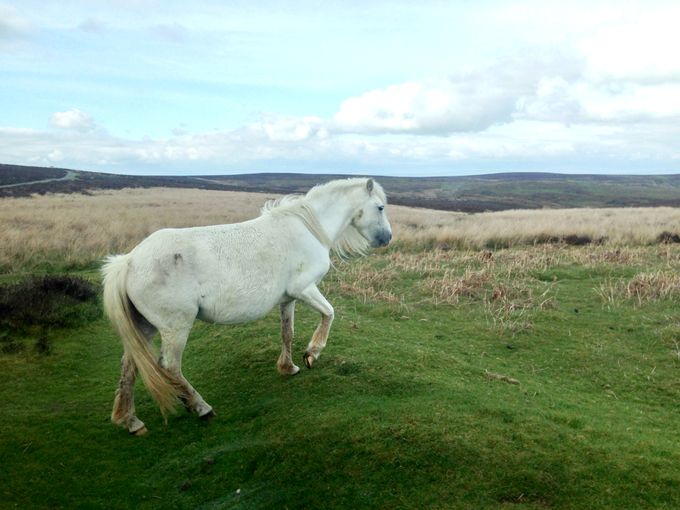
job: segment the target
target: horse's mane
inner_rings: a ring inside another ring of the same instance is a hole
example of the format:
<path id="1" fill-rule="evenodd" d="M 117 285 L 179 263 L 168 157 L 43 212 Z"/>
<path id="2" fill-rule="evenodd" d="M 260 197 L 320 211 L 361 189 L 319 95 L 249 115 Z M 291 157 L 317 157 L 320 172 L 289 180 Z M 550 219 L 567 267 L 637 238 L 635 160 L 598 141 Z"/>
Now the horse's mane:
<path id="1" fill-rule="evenodd" d="M 321 244 L 332 249 L 332 243 L 326 234 L 309 204 L 305 199 L 304 195 L 291 194 L 274 200 L 270 200 L 265 203 L 261 210 L 262 215 L 268 214 L 285 215 L 295 216 L 301 219 L 310 232 L 318 239 Z"/>
<path id="2" fill-rule="evenodd" d="M 334 244 L 327 236 L 317 218 L 308 200 L 318 195 L 333 192 L 340 194 L 347 194 L 359 184 L 365 185 L 366 179 L 353 178 L 333 181 L 313 187 L 306 195 L 292 194 L 273 200 L 267 201 L 261 209 L 261 214 L 274 214 L 291 215 L 300 218 L 313 235 L 325 246 L 331 250 L 343 260 L 355 255 L 365 255 L 371 245 L 351 223 L 340 235 Z M 373 190 L 383 202 L 387 199 L 381 186 L 375 182 Z"/>

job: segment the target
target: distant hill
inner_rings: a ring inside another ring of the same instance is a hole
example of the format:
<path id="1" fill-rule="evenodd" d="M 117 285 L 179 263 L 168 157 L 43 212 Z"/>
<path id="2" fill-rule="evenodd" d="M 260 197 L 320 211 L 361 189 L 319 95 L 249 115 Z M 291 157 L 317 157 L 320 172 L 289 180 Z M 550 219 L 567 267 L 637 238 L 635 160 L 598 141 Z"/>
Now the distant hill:
<path id="1" fill-rule="evenodd" d="M 471 212 L 545 208 L 654 206 L 680 206 L 680 175 L 629 176 L 625 175 L 576 175 L 545 173 L 503 173 L 474 176 L 438 177 L 376 177 L 386 190 L 391 203 L 437 209 Z M 99 189 L 118 189 L 130 187 L 172 187 L 261 192 L 286 194 L 304 192 L 314 185 L 336 178 L 347 177 L 340 175 L 287 174 L 270 173 L 216 176 L 132 176 L 63 169 L 0 164 L 0 197 L 25 196 L 35 193 L 81 193 Z"/>

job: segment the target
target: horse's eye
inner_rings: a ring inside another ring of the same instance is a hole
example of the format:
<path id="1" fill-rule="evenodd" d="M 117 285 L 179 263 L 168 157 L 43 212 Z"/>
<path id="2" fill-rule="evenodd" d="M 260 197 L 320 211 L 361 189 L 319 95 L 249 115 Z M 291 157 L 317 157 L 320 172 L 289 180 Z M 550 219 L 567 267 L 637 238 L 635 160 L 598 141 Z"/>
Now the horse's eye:
<path id="1" fill-rule="evenodd" d="M 385 210 L 384 209 L 384 205 L 380 205 L 379 207 L 378 205 L 378 210 L 381 211 Z"/>

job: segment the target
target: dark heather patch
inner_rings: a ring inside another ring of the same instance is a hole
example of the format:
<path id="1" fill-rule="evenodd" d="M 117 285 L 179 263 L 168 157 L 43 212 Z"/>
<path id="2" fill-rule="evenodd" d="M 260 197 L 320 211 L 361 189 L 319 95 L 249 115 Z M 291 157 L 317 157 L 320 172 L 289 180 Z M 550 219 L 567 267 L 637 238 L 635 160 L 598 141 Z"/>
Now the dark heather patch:
<path id="1" fill-rule="evenodd" d="M 564 243 L 568 245 L 577 246 L 582 246 L 590 244 L 592 240 L 589 236 L 585 235 L 575 235 L 571 234 L 573 235 L 568 235 L 563 238 Z"/>
<path id="2" fill-rule="evenodd" d="M 667 244 L 674 243 L 680 243 L 680 235 L 668 231 L 664 231 L 657 236 L 657 243 Z"/>
<path id="3" fill-rule="evenodd" d="M 40 354 L 48 354 L 51 348 L 49 334 L 51 328 L 75 327 L 95 319 L 102 314 L 97 302 L 98 289 L 89 282 L 81 278 L 69 276 L 52 275 L 31 278 L 18 283 L 0 286 L 0 341 L 3 353 L 16 352 L 24 349 L 16 349 L 23 339 L 31 338 L 36 341 L 36 348 Z"/>

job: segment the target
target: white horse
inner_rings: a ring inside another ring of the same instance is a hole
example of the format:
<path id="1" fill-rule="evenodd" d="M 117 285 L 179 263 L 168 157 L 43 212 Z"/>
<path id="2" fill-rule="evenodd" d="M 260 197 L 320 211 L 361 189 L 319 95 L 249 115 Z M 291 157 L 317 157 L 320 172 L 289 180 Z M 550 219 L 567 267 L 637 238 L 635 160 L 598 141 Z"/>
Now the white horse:
<path id="1" fill-rule="evenodd" d="M 353 178 L 334 181 L 312 188 L 305 196 L 289 196 L 266 203 L 259 217 L 242 223 L 179 229 L 164 229 L 153 233 L 127 254 L 108 257 L 103 267 L 105 311 L 122 339 L 124 350 L 121 365 L 121 377 L 115 398 L 111 419 L 135 435 L 146 434 L 146 427 L 135 415 L 133 389 L 137 370 L 164 414 L 173 408 L 178 398 L 202 419 L 213 418 L 214 411 L 182 375 L 180 360 L 195 319 L 224 324 L 244 323 L 264 316 L 276 305 L 280 305 L 282 350 L 276 366 L 281 374 L 296 374 L 300 370 L 291 359 L 295 300 L 304 301 L 321 314 L 321 320 L 303 356 L 304 364 L 310 369 L 327 342 L 335 311 L 316 286 L 330 268 L 330 249 L 342 256 L 365 253 L 369 247 L 386 246 L 393 235 L 385 212 L 386 197 L 381 187 L 371 179 Z M 151 340 L 157 331 L 162 337 L 158 361 L 151 348 Z"/>

